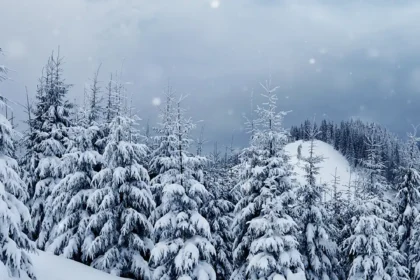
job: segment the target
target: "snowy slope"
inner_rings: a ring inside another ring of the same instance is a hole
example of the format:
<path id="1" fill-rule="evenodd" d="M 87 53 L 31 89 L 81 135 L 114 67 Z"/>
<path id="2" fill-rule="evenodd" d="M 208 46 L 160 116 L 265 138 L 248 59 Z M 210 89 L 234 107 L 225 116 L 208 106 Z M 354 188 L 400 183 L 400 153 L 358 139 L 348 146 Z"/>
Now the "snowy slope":
<path id="1" fill-rule="evenodd" d="M 114 276 L 65 258 L 53 255 L 49 253 L 38 251 L 38 254 L 31 255 L 34 268 L 36 274 L 37 280 L 120 280 L 127 279 Z M 303 273 L 299 273 L 288 277 L 288 280 L 305 280 L 305 277 Z M 29 278 L 24 277 L 23 280 L 28 280 Z"/>
<path id="2" fill-rule="evenodd" d="M 45 252 L 39 251 L 37 255 L 32 255 L 32 260 L 36 275 L 38 280 L 121 280 L 124 278 L 117 277 L 81 264 L 63 257 L 55 256 L 51 254 Z"/>
<path id="3" fill-rule="evenodd" d="M 338 190 L 342 191 L 346 190 L 349 182 L 351 168 L 349 163 L 346 158 L 342 155 L 330 145 L 324 142 L 316 140 L 315 143 L 315 154 L 324 157 L 324 160 L 321 164 L 317 179 L 319 182 L 326 183 L 328 187 L 331 187 L 334 173 L 337 167 L 337 174 L 340 179 Z M 310 142 L 300 140 L 295 142 L 291 143 L 286 146 L 286 150 L 291 158 L 291 163 L 294 167 L 296 175 L 295 177 L 299 183 L 305 183 L 304 161 L 297 159 L 297 153 L 298 147 L 301 143 L 302 145 L 301 155 L 304 157 L 309 155 Z M 352 172 L 351 176 L 352 182 L 357 178 L 356 174 Z M 328 193 L 327 198 L 328 200 Z"/>

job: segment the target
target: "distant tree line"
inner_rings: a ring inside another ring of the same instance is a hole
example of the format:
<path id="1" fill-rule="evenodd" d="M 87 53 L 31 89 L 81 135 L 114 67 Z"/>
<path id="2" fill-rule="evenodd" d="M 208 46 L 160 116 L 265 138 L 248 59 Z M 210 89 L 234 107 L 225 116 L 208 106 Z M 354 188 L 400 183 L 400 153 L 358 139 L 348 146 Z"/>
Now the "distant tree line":
<path id="1" fill-rule="evenodd" d="M 352 167 L 359 168 L 361 161 L 367 159 L 368 155 L 368 146 L 366 143 L 366 135 L 371 135 L 380 144 L 379 151 L 381 157 L 385 165 L 384 175 L 389 182 L 394 182 L 397 175 L 396 170 L 403 162 L 403 150 L 407 148 L 404 142 L 398 137 L 382 126 L 375 123 L 367 123 L 360 120 L 354 120 L 342 121 L 338 124 L 324 119 L 319 123 L 315 123 L 310 120 L 306 120 L 299 126 L 292 126 L 290 132 L 292 141 L 301 140 L 309 141 L 308 132 L 313 126 L 321 132 L 316 135 L 316 139 L 323 141 L 331 145 L 338 151 L 348 159 Z"/>

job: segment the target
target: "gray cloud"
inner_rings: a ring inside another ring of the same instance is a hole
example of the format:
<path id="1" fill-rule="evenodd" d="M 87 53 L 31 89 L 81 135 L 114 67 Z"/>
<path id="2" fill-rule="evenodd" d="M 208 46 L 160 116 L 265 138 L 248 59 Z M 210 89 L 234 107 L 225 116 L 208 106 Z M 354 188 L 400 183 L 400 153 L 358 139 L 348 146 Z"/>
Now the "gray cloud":
<path id="1" fill-rule="evenodd" d="M 179 93 L 190 93 L 186 105 L 195 119 L 204 120 L 207 138 L 227 143 L 234 132 L 238 145 L 246 144 L 246 138 L 241 130 L 243 123 L 242 113 L 249 113 L 249 98 L 252 88 L 258 96 L 259 84 L 271 72 L 275 83 L 280 85 L 279 94 L 282 109 L 294 111 L 287 117 L 286 126 L 316 115 L 338 120 L 356 116 L 382 123 L 402 135 L 411 122 L 420 122 L 416 112 L 420 102 L 419 31 L 420 3 L 413 1 L 338 1 L 220 0 L 219 8 L 212 8 L 211 1 L 201 0 L 89 0 L 55 1 L 51 0 L 21 1 L 3 1 L 0 18 L 1 43 L 6 52 L 5 63 L 14 70 L 11 75 L 13 81 L 1 84 L 1 89 L 7 97 L 20 101 L 24 100 L 24 85 L 33 95 L 40 71 L 51 50 L 59 45 L 66 59 L 65 70 L 67 81 L 74 84 L 70 98 L 81 97 L 83 86 L 99 63 L 103 63 L 101 78 L 106 81 L 110 72 L 120 68 L 123 60 L 124 79 L 132 83 L 127 89 L 135 94 L 135 103 L 143 118 L 155 118 L 157 111 L 152 104 L 152 99 L 160 95 L 169 77 Z"/>

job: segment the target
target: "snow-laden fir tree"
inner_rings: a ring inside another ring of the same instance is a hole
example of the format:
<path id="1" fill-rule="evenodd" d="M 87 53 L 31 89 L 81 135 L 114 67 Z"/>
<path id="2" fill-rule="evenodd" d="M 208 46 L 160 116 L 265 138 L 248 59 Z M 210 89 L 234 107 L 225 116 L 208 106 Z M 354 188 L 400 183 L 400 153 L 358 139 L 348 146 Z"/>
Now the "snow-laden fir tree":
<path id="1" fill-rule="evenodd" d="M 415 157 L 415 152 L 418 148 L 417 146 L 416 133 L 415 133 L 409 135 L 410 148 L 409 146 L 410 155 L 407 155 L 407 166 L 401 167 L 399 169 L 399 175 L 397 178 L 397 184 L 396 207 L 397 213 L 396 226 L 398 231 L 397 240 L 397 246 L 400 252 L 406 259 L 405 265 L 410 269 L 410 276 L 414 276 L 414 266 L 416 262 L 420 260 L 420 254 L 417 248 L 410 249 L 411 242 L 418 242 L 413 239 L 413 234 L 416 230 L 414 227 L 415 218 L 419 215 L 420 191 L 420 175 L 416 167 L 418 158 Z M 412 262 L 413 266 L 408 265 Z"/>
<path id="2" fill-rule="evenodd" d="M 159 138 L 164 140 L 154 154 L 159 158 L 154 158 L 152 166 L 158 167 L 154 178 L 155 190 L 155 197 L 159 198 L 159 203 L 157 207 L 156 221 L 154 227 L 154 236 L 156 243 L 151 253 L 150 264 L 154 270 L 153 279 L 169 280 L 174 279 L 216 279 L 216 275 L 212 265 L 212 260 L 216 253 L 211 241 L 211 234 L 209 222 L 200 214 L 200 209 L 209 198 L 210 194 L 203 184 L 203 175 L 202 168 L 205 158 L 192 155 L 188 150 L 190 144 L 189 133 L 194 126 L 190 119 L 184 118 L 184 112 L 180 105 L 181 100 L 174 104 L 174 98 L 172 93 L 167 99 L 165 111 L 161 116 L 160 133 Z"/>
<path id="3" fill-rule="evenodd" d="M 234 205 L 232 202 L 232 185 L 229 185 L 230 181 L 228 179 L 229 170 L 223 169 L 220 154 L 217 148 L 217 144 L 215 144 L 214 151 L 212 152 L 208 166 L 205 171 L 204 176 L 204 183 L 211 195 L 210 199 L 205 203 L 201 210 L 202 215 L 206 218 L 209 223 L 212 234 L 211 241 L 216 251 L 216 255 L 213 259 L 213 266 L 216 272 L 216 276 L 218 280 L 229 279 L 233 271 L 232 258 L 233 235 L 231 229 Z"/>
<path id="4" fill-rule="evenodd" d="M 337 166 L 333 175 L 332 173 L 331 190 L 331 198 L 325 201 L 325 209 L 327 210 L 328 214 L 324 223 L 327 224 L 330 231 L 330 239 L 335 241 L 339 245 L 344 239 L 345 232 L 345 228 L 349 220 L 349 213 L 351 206 L 350 207 L 351 202 L 349 198 L 351 195 L 351 174 L 349 180 L 347 189 L 343 192 L 338 190 L 340 183 L 340 178 L 337 173 Z M 324 194 L 326 192 L 324 189 Z M 340 251 L 337 252 L 340 254 Z"/>
<path id="5" fill-rule="evenodd" d="M 124 110 L 121 101 L 115 108 L 114 117 L 109 125 L 109 131 L 103 157 L 104 166 L 94 177 L 92 181 L 94 189 L 87 202 L 88 209 L 92 214 L 86 227 L 86 237 L 83 245 L 84 261 L 94 267 L 112 274 L 135 279 L 151 279 L 148 267 L 148 258 L 153 245 L 151 240 L 152 226 L 148 219 L 155 206 L 149 185 L 149 177 L 146 169 L 140 164 L 147 152 L 147 147 L 134 141 L 136 134 L 136 117 L 130 113 L 122 114 L 125 111 L 129 113 L 132 109 Z M 118 100 L 122 100 L 125 96 L 120 96 Z"/>
<path id="6" fill-rule="evenodd" d="M 316 181 L 316 175 L 319 174 L 319 165 L 324 159 L 320 156 L 315 155 L 315 147 L 316 149 L 315 138 L 319 132 L 314 125 L 307 132 L 310 143 L 309 150 L 309 156 L 304 158 L 306 183 L 300 187 L 298 191 L 299 203 L 298 212 L 301 235 L 299 239 L 300 250 L 305 268 L 306 279 L 311 280 L 335 280 L 340 279 L 341 270 L 338 260 L 338 249 L 335 240 L 331 240 L 333 229 L 327 224 L 328 218 L 328 214 L 322 202 L 322 195 L 325 187 Z"/>
<path id="7" fill-rule="evenodd" d="M 30 279 L 36 279 L 28 252 L 35 252 L 35 246 L 23 231 L 25 224 L 30 224 L 30 213 L 24 203 L 28 198 L 27 187 L 19 175 L 20 169 L 17 162 L 13 157 L 15 153 L 15 143 L 14 139 L 17 134 L 13 129 L 10 123 L 3 114 L 0 114 L 0 222 L 0 279 L 18 279 L 28 275 Z M 0 107 L 3 109 L 5 105 L 3 102 L 4 98 L 0 94 Z M 0 66 L 0 80 L 2 75 L 6 75 L 4 68 Z"/>
<path id="8" fill-rule="evenodd" d="M 383 174 L 384 172 L 385 164 L 383 163 L 381 155 L 382 143 L 376 138 L 374 133 L 370 133 L 372 134 L 366 136 L 365 143 L 367 147 L 367 158 L 360 161 L 360 166 L 364 169 L 364 173 L 366 173 L 369 183 L 364 186 L 369 189 L 363 190 L 364 195 L 376 196 L 382 198 L 385 192 L 388 188 L 385 178 Z"/>
<path id="9" fill-rule="evenodd" d="M 369 135 L 366 142 L 369 153 L 367 159 L 361 165 L 365 167 L 364 172 L 359 174 L 359 176 L 366 176 L 362 186 L 357 190 L 362 194 L 358 194 L 353 204 L 353 215 L 350 226 L 351 235 L 343 242 L 343 249 L 347 256 L 347 262 L 350 268 L 348 272 L 348 279 L 354 280 L 359 279 L 364 279 L 368 280 L 372 279 L 409 279 L 408 270 L 404 265 L 405 258 L 398 250 L 393 242 L 393 237 L 397 235 L 397 231 L 393 223 L 389 221 L 395 220 L 392 207 L 383 197 L 386 188 L 382 174 L 384 166 L 380 158 L 379 151 L 380 146 L 377 141 L 372 135 Z"/>
<path id="10" fill-rule="evenodd" d="M 47 250 L 64 257 L 80 261 L 85 254 L 83 244 L 86 238 L 86 229 L 89 222 L 90 214 L 87 208 L 87 201 L 93 191 L 91 183 L 93 178 L 96 174 L 95 167 L 99 165 L 101 161 L 101 155 L 95 150 L 94 141 L 97 137 L 99 130 L 96 126 L 72 128 L 72 132 L 76 135 L 66 152 L 61 159 L 60 168 L 65 176 L 53 189 L 51 195 L 53 205 L 49 214 L 53 216 L 57 225 L 52 231 L 46 246 Z"/>
<path id="11" fill-rule="evenodd" d="M 413 223 L 412 228 L 411 237 L 408 244 L 410 249 L 409 252 L 408 263 L 410 271 L 410 279 L 416 280 L 420 280 L 420 224 L 420 215 L 417 215 L 417 216 Z"/>
<path id="12" fill-rule="evenodd" d="M 101 138 L 101 130 L 99 126 L 100 108 L 100 101 L 98 81 L 98 72 L 96 72 L 89 92 L 87 93 L 85 106 L 80 119 L 80 126 L 70 128 L 72 138 L 66 152 L 61 159 L 61 167 L 62 173 L 65 177 L 55 186 L 51 194 L 53 203 L 50 214 L 56 219 L 57 227 L 51 232 L 47 250 L 59 255 L 79 261 L 86 259 L 86 250 L 84 243 L 87 237 L 86 233 L 91 214 L 87 208 L 87 201 L 93 191 L 92 184 L 92 179 L 100 168 L 102 162 L 102 158 L 95 143 Z"/>
<path id="13" fill-rule="evenodd" d="M 233 233 L 235 237 L 233 254 L 234 270 L 231 279 L 239 280 L 248 279 L 258 279 L 277 280 L 284 279 L 303 268 L 298 247 L 297 235 L 298 227 L 291 215 L 291 207 L 294 200 L 294 194 L 295 182 L 291 179 L 292 168 L 284 148 L 287 142 L 287 134 L 281 125 L 285 112 L 277 112 L 277 104 L 276 87 L 271 87 L 271 80 L 267 80 L 263 86 L 265 102 L 255 110 L 258 116 L 254 123 L 254 129 L 249 148 L 244 149 L 240 157 L 240 180 L 238 185 L 243 195 L 235 207 L 235 216 L 233 224 Z"/>
<path id="14" fill-rule="evenodd" d="M 378 199 L 373 198 L 366 200 L 357 199 L 353 204 L 354 209 L 351 221 L 352 235 L 343 242 L 343 250 L 346 252 L 350 268 L 347 275 L 349 280 L 364 279 L 369 280 L 384 279 L 388 280 L 401 279 L 410 279 L 408 276 L 408 270 L 403 264 L 404 258 L 392 244 L 390 236 L 397 233 L 393 224 L 381 217 L 386 216 L 384 209 L 388 208 Z"/>
<path id="15" fill-rule="evenodd" d="M 177 154 L 176 138 L 176 127 L 174 121 L 176 117 L 175 100 L 175 92 L 169 84 L 164 93 L 165 97 L 165 101 L 160 110 L 158 126 L 154 128 L 156 135 L 151 138 L 151 146 L 154 148 L 150 155 L 149 172 L 151 180 L 151 185 L 152 191 L 156 205 L 156 209 L 152 214 L 152 222 L 154 223 L 162 216 L 159 205 L 162 203 L 163 188 L 167 182 L 167 172 L 171 172 L 170 170 L 174 168 L 173 164 L 167 164 L 173 155 Z"/>
<path id="16" fill-rule="evenodd" d="M 53 202 L 51 196 L 52 190 L 61 179 L 60 160 L 65 152 L 69 140 L 68 133 L 68 129 L 71 125 L 70 120 L 70 105 L 65 98 L 71 85 L 66 84 L 62 76 L 62 59 L 59 54 L 55 57 L 52 53 L 45 68 L 45 74 L 42 78 L 36 95 L 37 101 L 33 121 L 34 145 L 33 149 L 36 154 L 36 158 L 33 164 L 36 184 L 31 203 L 31 212 L 33 228 L 33 238 L 37 240 L 37 247 L 43 249 L 55 224 L 53 216 L 47 214 L 53 208 Z"/>
<path id="17" fill-rule="evenodd" d="M 32 197 L 34 194 L 36 182 L 35 169 L 34 163 L 35 164 L 37 157 L 34 148 L 36 135 L 33 128 L 34 124 L 32 117 L 33 109 L 32 103 L 30 102 L 28 92 L 26 92 L 26 99 L 25 112 L 28 117 L 25 122 L 29 128 L 24 132 L 21 143 L 21 147 L 23 147 L 24 151 L 23 155 L 19 159 L 19 164 L 22 168 L 22 177 L 25 182 L 27 186 L 29 197 Z M 27 202 L 31 202 L 30 200 Z"/>

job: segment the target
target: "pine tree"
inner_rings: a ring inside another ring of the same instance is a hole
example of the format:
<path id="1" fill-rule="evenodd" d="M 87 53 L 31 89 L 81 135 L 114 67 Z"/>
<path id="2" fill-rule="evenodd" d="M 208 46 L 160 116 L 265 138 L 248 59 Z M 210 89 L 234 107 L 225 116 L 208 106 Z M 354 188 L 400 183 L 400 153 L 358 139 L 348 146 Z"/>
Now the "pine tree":
<path id="1" fill-rule="evenodd" d="M 407 268 L 402 265 L 404 258 L 396 249 L 390 241 L 390 235 L 397 233 L 393 224 L 381 217 L 386 216 L 384 209 L 388 208 L 379 200 L 373 197 L 373 199 L 363 200 L 359 199 L 353 204 L 355 208 L 351 223 L 352 232 L 351 236 L 344 241 L 343 246 L 344 250 L 347 254 L 350 265 L 350 270 L 347 278 L 353 280 L 360 279 L 372 280 L 381 279 L 393 280 L 396 279 L 409 279 Z"/>
<path id="2" fill-rule="evenodd" d="M 216 279 L 220 280 L 229 279 L 233 271 L 232 256 L 233 235 L 231 231 L 232 219 L 234 207 L 231 196 L 229 180 L 227 180 L 228 175 L 228 171 L 223 168 L 220 153 L 217 148 L 217 144 L 215 144 L 215 148 L 211 156 L 211 161 L 205 172 L 204 180 L 204 184 L 211 194 L 209 201 L 204 206 L 201 211 L 204 218 L 206 218 L 209 223 L 212 234 L 211 242 L 216 250 L 216 254 L 213 260 L 213 266 L 216 272 Z"/>
<path id="3" fill-rule="evenodd" d="M 176 126 L 175 126 L 174 121 L 176 117 L 174 105 L 175 105 L 175 92 L 169 84 L 164 92 L 165 96 L 165 102 L 160 114 L 159 117 L 158 127 L 154 128 L 156 135 L 150 139 L 154 148 L 150 155 L 149 173 L 151 180 L 151 185 L 152 191 L 156 205 L 156 209 L 152 215 L 152 222 L 155 223 L 162 215 L 160 212 L 160 205 L 162 201 L 163 190 L 167 178 L 166 173 L 171 172 L 170 170 L 174 168 L 174 164 L 169 164 L 175 154 L 177 149 L 175 139 Z"/>
<path id="4" fill-rule="evenodd" d="M 33 125 L 34 141 L 34 150 L 36 154 L 36 159 L 33 165 L 36 182 L 34 194 L 31 203 L 31 211 L 33 226 L 33 238 L 37 240 L 37 247 L 43 250 L 55 223 L 56 219 L 51 214 L 53 203 L 51 196 L 51 192 L 61 178 L 60 160 L 64 153 L 69 140 L 68 133 L 68 129 L 71 125 L 69 117 L 70 115 L 70 105 L 65 99 L 70 86 L 66 84 L 62 76 L 62 59 L 58 53 L 57 58 L 52 54 L 48 61 L 45 70 L 45 76 L 41 77 L 41 82 L 38 88 L 37 97 L 37 102 L 34 114 Z"/>
<path id="5" fill-rule="evenodd" d="M 370 197 L 375 196 L 382 198 L 385 192 L 388 188 L 385 177 L 383 175 L 384 170 L 385 166 L 380 155 L 380 151 L 382 144 L 376 139 L 373 133 L 366 137 L 366 141 L 365 143 L 367 147 L 367 158 L 361 160 L 361 166 L 364 170 L 368 176 L 369 182 L 366 186 L 368 189 L 363 190 L 363 194 L 369 195 Z"/>
<path id="6" fill-rule="evenodd" d="M 26 87 L 26 99 L 25 112 L 28 116 L 28 118 L 25 122 L 29 128 L 24 132 L 22 139 L 21 147 L 25 148 L 23 156 L 19 158 L 19 165 L 22 166 L 22 177 L 25 182 L 27 186 L 29 197 L 33 197 L 35 190 L 36 179 L 35 172 L 35 164 L 37 159 L 37 155 L 34 149 L 36 133 L 35 133 L 33 117 L 33 104 L 30 102 L 28 92 Z M 29 199 L 28 204 L 32 201 Z"/>
<path id="7" fill-rule="evenodd" d="M 243 195 L 235 207 L 235 217 L 233 225 L 233 231 L 235 238 L 233 256 L 235 271 L 230 279 L 283 279 L 303 268 L 300 255 L 297 249 L 298 245 L 297 238 L 297 225 L 291 215 L 291 205 L 294 200 L 293 190 L 294 184 L 291 179 L 291 168 L 284 147 L 287 142 L 287 135 L 282 126 L 282 119 L 286 112 L 277 112 L 277 97 L 275 93 L 277 87 L 272 88 L 270 79 L 263 86 L 266 102 L 256 110 L 258 118 L 255 122 L 254 134 L 251 138 L 251 145 L 243 151 L 240 157 L 241 161 L 240 168 L 241 172 L 239 185 Z"/>
<path id="8" fill-rule="evenodd" d="M 87 201 L 93 191 L 92 186 L 92 179 L 96 174 L 102 162 L 102 158 L 98 151 L 96 144 L 101 137 L 101 130 L 99 126 L 99 119 L 100 105 L 98 79 L 98 72 L 96 72 L 86 101 L 87 105 L 81 117 L 80 122 L 83 126 L 72 127 L 70 131 L 72 138 L 66 152 L 61 159 L 61 167 L 62 173 L 65 177 L 56 185 L 51 194 L 53 203 L 52 212 L 52 217 L 61 217 L 57 219 L 57 227 L 50 235 L 47 249 L 55 253 L 78 261 L 82 261 L 85 254 L 84 243 L 86 239 L 86 231 L 89 221 L 91 213 L 87 208 Z"/>
<path id="9" fill-rule="evenodd" d="M 28 252 L 35 252 L 35 246 L 23 231 L 26 226 L 30 223 L 30 214 L 23 202 L 28 200 L 27 186 L 19 175 L 20 169 L 17 162 L 13 157 L 15 154 L 15 141 L 17 134 L 13 129 L 10 123 L 4 115 L 0 114 L 0 218 L 1 222 L 0 227 L 0 279 L 11 279 L 22 278 L 27 275 L 30 279 L 36 279 Z M 0 81 L 6 79 L 6 67 L 0 66 Z M 0 106 L 4 108 L 4 97 L 0 95 Z"/>
<path id="10" fill-rule="evenodd" d="M 92 182 L 94 190 L 87 200 L 87 208 L 92 214 L 86 227 L 86 237 L 83 245 L 84 251 L 83 259 L 92 266 L 115 275 L 137 279 L 150 279 L 150 274 L 147 263 L 152 245 L 151 237 L 152 226 L 148 219 L 154 208 L 154 204 L 149 184 L 149 177 L 146 169 L 140 164 L 147 153 L 147 147 L 142 144 L 137 144 L 132 140 L 136 138 L 135 121 L 135 116 L 132 116 L 130 108 L 123 108 L 121 100 L 126 97 L 117 95 L 119 104 L 115 105 L 115 116 L 109 125 L 109 132 L 103 156 L 104 167 L 93 177 Z M 122 90 L 117 92 L 122 95 Z M 123 115 L 124 110 L 128 114 Z"/>
<path id="11" fill-rule="evenodd" d="M 339 279 L 341 273 L 338 260 L 338 250 L 337 245 L 330 237 L 333 230 L 326 223 L 328 217 L 327 212 L 322 204 L 322 195 L 324 187 L 316 182 L 316 176 L 319 172 L 319 165 L 323 160 L 323 158 L 315 155 L 315 139 L 319 132 L 314 125 L 308 132 L 308 137 L 310 140 L 309 157 L 304 158 L 307 183 L 299 188 L 298 192 L 300 207 L 298 207 L 298 213 L 300 220 L 302 236 L 299 240 L 300 244 L 300 252 L 302 255 L 305 268 L 306 279 L 310 280 L 327 279 Z"/>
<path id="12" fill-rule="evenodd" d="M 154 279 L 215 279 L 216 275 L 211 263 L 216 253 L 211 241 L 211 234 L 209 222 L 200 214 L 199 210 L 211 195 L 203 184 L 203 175 L 202 168 L 205 158 L 191 155 L 188 151 L 191 141 L 188 137 L 189 133 L 193 126 L 190 120 L 185 118 L 179 101 L 175 107 L 172 91 L 168 91 L 166 104 L 164 113 L 161 117 L 161 125 L 159 138 L 164 140 L 154 153 L 158 157 L 153 159 L 152 166 L 157 167 L 154 180 L 156 196 L 159 200 L 154 228 L 154 236 L 156 243 L 151 253 L 150 265 L 154 270 Z"/>
<path id="13" fill-rule="evenodd" d="M 399 175 L 397 181 L 397 193 L 396 197 L 397 201 L 397 213 L 396 226 L 398 230 L 397 245 L 399 251 L 405 258 L 405 266 L 409 268 L 411 279 L 420 279 L 420 274 L 418 268 L 420 260 L 419 245 L 418 239 L 420 236 L 420 229 L 418 219 L 419 215 L 420 191 L 420 175 L 417 169 L 418 154 L 418 150 L 416 132 L 416 128 L 414 128 L 414 133 L 409 134 L 409 145 L 408 149 L 409 153 L 405 156 L 407 165 L 399 168 Z"/>
<path id="14" fill-rule="evenodd" d="M 385 181 L 382 175 L 384 165 L 381 160 L 378 147 L 380 147 L 373 133 L 366 138 L 367 151 L 369 152 L 367 159 L 363 161 L 361 165 L 365 167 L 364 172 L 358 175 L 366 177 L 358 191 L 362 193 L 357 196 L 353 205 L 354 209 L 351 221 L 351 234 L 343 243 L 343 247 L 348 257 L 347 261 L 350 267 L 349 274 L 349 279 L 409 279 L 408 274 L 408 270 L 404 265 L 405 258 L 394 245 L 392 238 L 397 232 L 395 227 L 390 221 L 395 219 L 392 207 L 388 202 L 384 200 L 383 195 L 386 189 Z"/>
<path id="15" fill-rule="evenodd" d="M 93 141 L 99 132 L 97 127 L 93 126 L 88 128 L 78 127 L 71 130 L 77 137 L 73 140 L 68 149 L 61 159 L 60 167 L 65 177 L 53 188 L 51 195 L 53 204 L 51 216 L 56 217 L 57 227 L 51 232 L 49 240 L 46 245 L 46 249 L 56 254 L 64 256 L 78 261 L 82 261 L 83 249 L 83 245 L 85 238 L 85 233 L 90 214 L 87 210 L 87 200 L 92 192 L 91 182 L 93 177 L 96 173 L 94 168 L 101 160 L 101 156 L 94 148 Z"/>

